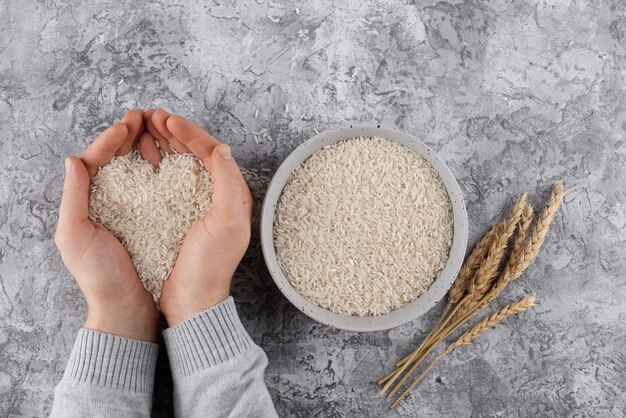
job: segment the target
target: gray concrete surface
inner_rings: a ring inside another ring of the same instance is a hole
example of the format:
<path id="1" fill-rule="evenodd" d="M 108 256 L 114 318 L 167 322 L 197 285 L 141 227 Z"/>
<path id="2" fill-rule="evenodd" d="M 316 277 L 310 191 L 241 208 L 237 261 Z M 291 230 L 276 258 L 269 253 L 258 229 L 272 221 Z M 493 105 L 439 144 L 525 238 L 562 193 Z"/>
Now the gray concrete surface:
<path id="1" fill-rule="evenodd" d="M 378 122 L 418 135 L 442 156 L 457 176 L 468 203 L 471 242 L 499 218 L 518 193 L 528 190 L 537 206 L 546 199 L 551 183 L 563 176 L 570 191 L 537 263 L 501 297 L 501 304 L 527 294 L 538 295 L 540 306 L 495 328 L 471 346 L 458 350 L 439 364 L 397 412 L 388 413 L 388 402 L 376 395 L 374 381 L 421 339 L 443 306 L 407 325 L 387 332 L 364 334 L 338 331 L 308 320 L 282 297 L 259 265 L 238 276 L 235 292 L 243 322 L 270 358 L 266 381 L 282 417 L 394 416 L 515 417 L 624 416 L 626 407 L 626 248 L 626 157 L 624 135 L 626 124 L 626 3 L 619 1 L 356 1 L 293 2 L 266 0 L 208 2 L 187 0 L 86 2 L 1 0 L 0 5 L 0 383 L 0 416 L 43 416 L 50 410 L 53 387 L 61 376 L 84 311 L 80 291 L 66 272 L 52 241 L 62 182 L 62 157 L 80 153 L 95 135 L 130 108 L 160 106 L 197 120 L 218 137 L 232 144 L 241 164 L 273 170 L 292 149 L 318 131 L 357 122 Z M 154 416 L 171 416 L 171 381 L 162 349 L 155 395 Z M 274 140 L 257 143 L 239 133 L 244 126 L 250 132 L 266 127 Z"/>

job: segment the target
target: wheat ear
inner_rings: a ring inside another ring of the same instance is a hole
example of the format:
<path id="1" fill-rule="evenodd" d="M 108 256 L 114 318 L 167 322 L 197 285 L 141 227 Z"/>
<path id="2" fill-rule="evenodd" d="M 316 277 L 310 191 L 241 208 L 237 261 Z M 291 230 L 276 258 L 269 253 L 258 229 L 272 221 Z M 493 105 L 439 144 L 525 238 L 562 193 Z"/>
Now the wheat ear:
<path id="1" fill-rule="evenodd" d="M 454 282 L 448 293 L 448 304 L 453 305 L 459 302 L 466 292 L 468 281 L 473 277 L 474 273 L 480 266 L 488 251 L 501 228 L 501 225 L 494 225 L 477 243 L 460 270 L 456 280 Z"/>
<path id="2" fill-rule="evenodd" d="M 555 185 L 553 189 L 549 200 L 536 224 L 532 234 L 529 239 L 529 243 L 519 255 L 516 260 L 510 260 L 510 266 L 501 275 L 481 303 L 483 307 L 497 297 L 510 281 L 517 279 L 528 267 L 538 253 L 541 246 L 545 240 L 546 235 L 562 203 L 565 192 L 563 184 L 563 180 L 559 180 Z"/>
<path id="3" fill-rule="evenodd" d="M 461 346 L 468 345 L 479 336 L 489 329 L 510 316 L 516 314 L 523 312 L 535 305 L 536 299 L 533 295 L 522 299 L 517 302 L 510 304 L 496 312 L 486 317 L 461 336 L 431 363 L 411 384 L 391 406 L 392 410 L 407 396 L 411 389 L 417 385 L 436 363 L 455 349 Z"/>
<path id="4" fill-rule="evenodd" d="M 504 275 L 508 275 L 521 255 L 524 250 L 524 244 L 526 243 L 528 236 L 528 231 L 532 223 L 533 207 L 528 203 L 526 203 L 518 227 L 517 233 L 514 238 L 513 245 L 509 258 L 504 270 Z"/>
<path id="5" fill-rule="evenodd" d="M 526 206 L 527 193 L 523 193 L 519 198 L 515 205 L 511 208 L 510 217 L 506 223 L 504 230 L 493 243 L 484 261 L 476 272 L 473 279 L 468 286 L 468 294 L 472 293 L 472 299 L 476 300 L 482 297 L 486 293 L 493 283 L 495 279 L 509 240 L 517 228 Z"/>

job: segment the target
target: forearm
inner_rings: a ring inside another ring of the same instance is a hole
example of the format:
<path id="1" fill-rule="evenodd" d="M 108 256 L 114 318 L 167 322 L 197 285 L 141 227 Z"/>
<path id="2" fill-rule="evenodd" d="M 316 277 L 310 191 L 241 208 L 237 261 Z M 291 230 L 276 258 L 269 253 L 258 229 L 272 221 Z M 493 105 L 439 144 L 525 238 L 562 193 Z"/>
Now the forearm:
<path id="1" fill-rule="evenodd" d="M 277 416 L 271 399 L 264 381 L 264 372 L 267 365 L 267 359 L 263 350 L 253 342 L 243 327 L 237 314 L 232 297 L 211 308 L 165 331 L 164 335 L 174 379 L 174 397 L 176 416 L 203 417 L 209 415 L 217 417 L 231 416 L 264 417 Z"/>
<path id="2" fill-rule="evenodd" d="M 150 417 L 154 372 L 158 349 L 157 344 L 121 337 L 83 328 L 79 332 L 65 372 L 55 391 L 51 417 Z"/>

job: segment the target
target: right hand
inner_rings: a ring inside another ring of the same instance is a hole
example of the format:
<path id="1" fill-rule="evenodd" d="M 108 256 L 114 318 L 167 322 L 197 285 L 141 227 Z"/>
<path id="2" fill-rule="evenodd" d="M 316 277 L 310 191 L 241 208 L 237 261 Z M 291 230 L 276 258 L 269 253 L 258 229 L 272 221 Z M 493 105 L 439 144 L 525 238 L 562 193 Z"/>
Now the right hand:
<path id="1" fill-rule="evenodd" d="M 221 302 L 229 296 L 233 275 L 247 248 L 250 240 L 253 200 L 249 189 L 233 157 L 229 146 L 221 143 L 197 125 L 179 116 L 173 116 L 162 110 L 147 110 L 143 116 L 147 129 L 165 152 L 177 151 L 183 153 L 191 153 L 201 160 L 214 182 L 212 204 L 206 215 L 192 226 L 185 238 L 171 274 L 164 283 L 160 301 L 160 307 L 170 327 Z M 160 155 L 153 141 L 140 143 L 140 149 L 145 159 L 156 165 L 160 162 Z"/>
<path id="2" fill-rule="evenodd" d="M 149 135 L 143 132 L 142 111 L 134 110 L 127 113 L 120 123 L 115 124 L 101 133 L 79 158 L 73 157 L 66 159 L 66 172 L 55 240 L 63 261 L 83 292 L 87 306 L 87 316 L 84 327 L 133 339 L 155 342 L 159 315 L 151 296 L 143 287 L 129 255 L 125 248 L 106 228 L 89 218 L 89 199 L 90 183 L 100 167 L 107 165 L 114 156 L 123 156 L 130 152 L 138 137 Z"/>

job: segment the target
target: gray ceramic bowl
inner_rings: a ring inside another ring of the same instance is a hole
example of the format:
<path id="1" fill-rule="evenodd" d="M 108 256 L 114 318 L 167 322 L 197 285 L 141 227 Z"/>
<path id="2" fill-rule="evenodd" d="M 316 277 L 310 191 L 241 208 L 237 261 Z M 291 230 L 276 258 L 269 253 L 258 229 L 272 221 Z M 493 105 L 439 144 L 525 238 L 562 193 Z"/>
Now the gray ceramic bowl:
<path id="1" fill-rule="evenodd" d="M 375 331 L 393 328 L 415 319 L 424 314 L 443 298 L 454 280 L 462 264 L 465 255 L 468 231 L 467 214 L 462 195 L 454 176 L 444 162 L 422 142 L 410 135 L 392 129 L 366 125 L 320 133 L 295 149 L 285 160 L 278 169 L 270 183 L 262 207 L 260 231 L 263 254 L 270 273 L 281 292 L 302 312 L 315 320 L 324 324 L 351 331 Z M 429 290 L 413 301 L 384 315 L 364 317 L 343 315 L 332 312 L 313 303 L 299 294 L 289 282 L 277 261 L 273 239 L 273 224 L 277 202 L 293 170 L 314 153 L 327 145 L 340 141 L 350 139 L 359 136 L 379 136 L 400 143 L 422 155 L 438 172 L 446 188 L 452 203 L 454 224 L 453 239 L 448 262 Z"/>

